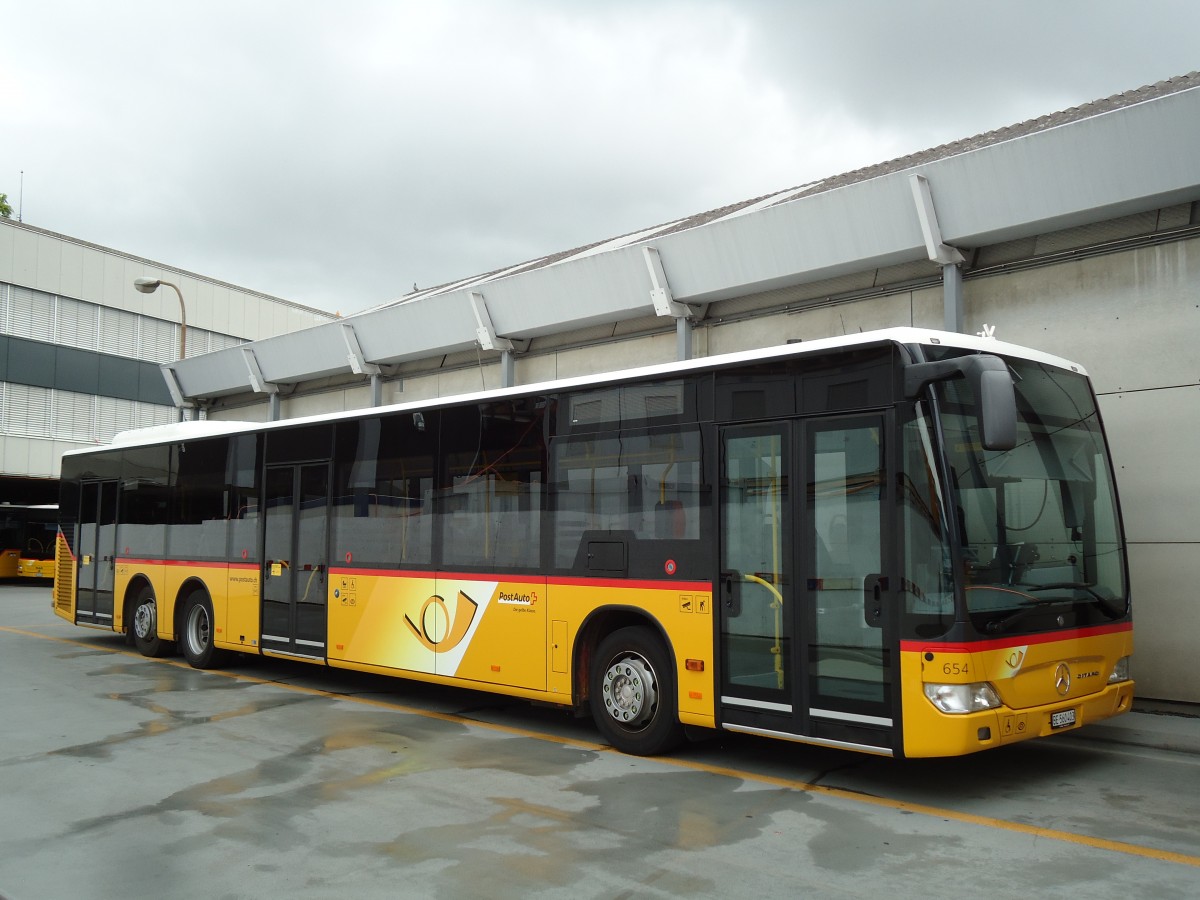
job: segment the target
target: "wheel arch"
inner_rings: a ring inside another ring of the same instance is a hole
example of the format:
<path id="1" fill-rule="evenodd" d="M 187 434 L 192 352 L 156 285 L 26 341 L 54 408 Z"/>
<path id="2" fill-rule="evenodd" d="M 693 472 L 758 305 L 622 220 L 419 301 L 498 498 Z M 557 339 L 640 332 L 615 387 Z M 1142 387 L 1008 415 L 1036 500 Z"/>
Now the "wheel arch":
<path id="1" fill-rule="evenodd" d="M 157 603 L 158 594 L 154 587 L 153 581 L 144 573 L 138 572 L 128 579 L 122 596 L 121 609 L 121 631 L 125 634 L 127 643 L 133 644 L 132 620 L 136 601 L 143 588 L 149 588 Z"/>
<path id="2" fill-rule="evenodd" d="M 202 594 L 206 595 L 212 604 L 212 593 L 205 582 L 196 576 L 190 576 L 181 584 L 176 593 L 173 613 L 174 633 L 178 635 L 182 633 L 184 622 L 184 616 L 190 601 L 195 596 Z"/>
<path id="3" fill-rule="evenodd" d="M 608 635 L 624 627 L 638 626 L 645 627 L 658 637 L 668 657 L 674 681 L 678 682 L 678 667 L 675 651 L 666 630 L 658 619 L 643 609 L 625 605 L 608 605 L 593 610 L 582 622 L 576 634 L 572 650 L 572 684 L 576 708 L 584 708 L 589 700 L 590 688 L 590 670 L 593 656 L 597 647 Z"/>

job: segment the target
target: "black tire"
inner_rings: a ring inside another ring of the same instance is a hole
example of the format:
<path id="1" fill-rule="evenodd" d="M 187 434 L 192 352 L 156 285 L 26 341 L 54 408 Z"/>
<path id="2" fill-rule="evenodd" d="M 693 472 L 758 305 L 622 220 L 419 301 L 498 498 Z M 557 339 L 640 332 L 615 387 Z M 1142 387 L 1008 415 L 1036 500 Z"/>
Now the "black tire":
<path id="1" fill-rule="evenodd" d="M 200 669 L 218 668 L 226 662 L 227 654 L 214 646 L 213 611 L 211 601 L 205 593 L 198 593 L 189 598 L 184 609 L 179 638 L 180 648 L 184 657 L 192 667 Z"/>
<path id="2" fill-rule="evenodd" d="M 647 756 L 665 753 L 679 745 L 683 738 L 683 730 L 678 720 L 675 681 L 668 654 L 662 643 L 649 629 L 642 627 L 625 627 L 614 632 L 602 641 L 594 654 L 590 676 L 590 703 L 593 717 L 599 730 L 612 746 L 624 753 Z"/>
<path id="3" fill-rule="evenodd" d="M 170 655 L 174 649 L 173 642 L 159 638 L 158 615 L 156 600 L 152 589 L 148 586 L 143 586 L 133 603 L 128 628 L 135 646 L 143 656 L 154 658 Z"/>

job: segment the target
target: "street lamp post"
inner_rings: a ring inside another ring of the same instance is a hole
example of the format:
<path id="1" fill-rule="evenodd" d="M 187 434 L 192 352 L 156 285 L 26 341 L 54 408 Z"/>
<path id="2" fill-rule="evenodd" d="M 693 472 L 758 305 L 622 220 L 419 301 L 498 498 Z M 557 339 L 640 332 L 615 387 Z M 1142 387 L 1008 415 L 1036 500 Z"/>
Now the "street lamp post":
<path id="1" fill-rule="evenodd" d="M 176 293 L 179 300 L 181 315 L 181 328 L 178 358 L 181 360 L 185 358 L 186 346 L 186 333 L 187 329 L 186 310 L 182 294 L 178 286 L 170 282 L 159 279 L 137 278 L 134 283 L 135 289 L 142 293 L 149 294 L 155 292 L 160 285 L 171 287 Z"/>
<path id="2" fill-rule="evenodd" d="M 178 357 L 179 361 L 185 359 L 186 349 L 186 333 L 187 329 L 186 316 L 186 310 L 182 294 L 178 286 L 170 282 L 159 279 L 139 278 L 134 281 L 134 288 L 141 293 L 150 294 L 156 291 L 161 284 L 172 288 L 176 293 L 179 300 L 181 316 L 181 326 Z M 186 417 L 185 407 L 181 406 L 178 412 L 180 421 L 184 421 Z"/>

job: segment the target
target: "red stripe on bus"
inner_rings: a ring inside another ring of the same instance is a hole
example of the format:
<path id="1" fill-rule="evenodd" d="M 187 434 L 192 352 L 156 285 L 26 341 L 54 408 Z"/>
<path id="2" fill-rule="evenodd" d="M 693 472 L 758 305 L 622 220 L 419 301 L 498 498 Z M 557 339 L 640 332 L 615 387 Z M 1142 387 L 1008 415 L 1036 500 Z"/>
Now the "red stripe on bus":
<path id="1" fill-rule="evenodd" d="M 1022 646 L 1083 639 L 1108 634 L 1115 634 L 1132 630 L 1132 622 L 1126 622 L 1078 629 L 1028 635 L 1016 635 L 1004 638 L 984 639 L 977 641 L 940 644 L 926 641 L 902 640 L 900 644 L 901 652 L 971 653 Z"/>
<path id="2" fill-rule="evenodd" d="M 499 582 L 510 584 L 573 586 L 646 590 L 665 590 L 702 593 L 712 591 L 712 584 L 708 582 L 659 580 L 574 577 L 543 577 L 524 575 L 507 575 L 492 573 L 464 572 L 353 568 L 338 566 L 327 569 L 330 576 L 352 576 L 488 582 Z M 115 561 L 121 564 L 148 566 L 157 565 L 177 567 L 223 568 L 245 570 L 256 570 L 260 568 L 259 563 L 119 558 Z"/>
<path id="3" fill-rule="evenodd" d="M 710 582 L 686 582 L 577 577 L 550 576 L 544 577 L 525 575 L 507 575 L 495 573 L 469 573 L 446 571 L 442 572 L 386 569 L 348 568 L 339 566 L 328 569 L 331 575 L 346 576 L 391 577 L 422 579 L 437 579 L 463 581 L 495 581 L 510 584 L 604 587 L 649 590 L 671 590 L 697 592 L 707 592 L 713 590 Z"/>
<path id="4" fill-rule="evenodd" d="M 180 560 L 159 560 L 115 557 L 115 563 L 139 566 L 147 566 L 156 565 L 178 567 L 224 568 L 243 570 L 255 570 L 259 568 L 258 563 L 250 562 L 204 561 Z"/>

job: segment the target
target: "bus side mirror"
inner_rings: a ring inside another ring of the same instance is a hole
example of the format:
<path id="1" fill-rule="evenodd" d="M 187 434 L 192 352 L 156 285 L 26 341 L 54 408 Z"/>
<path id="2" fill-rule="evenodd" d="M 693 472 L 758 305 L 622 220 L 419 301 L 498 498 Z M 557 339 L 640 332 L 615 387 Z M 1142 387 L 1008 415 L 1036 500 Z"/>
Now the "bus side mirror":
<path id="1" fill-rule="evenodd" d="M 968 357 L 966 375 L 971 379 L 977 401 L 979 426 L 982 446 L 985 450 L 994 451 L 1012 450 L 1016 444 L 1016 430 L 1017 416 L 1014 385 L 1007 365 L 996 356 L 985 356 Z"/>
<path id="2" fill-rule="evenodd" d="M 956 377 L 966 377 L 971 383 L 976 402 L 976 412 L 982 448 L 991 451 L 1012 450 L 1016 444 L 1016 405 L 1014 384 L 1007 365 L 1001 358 L 988 354 L 977 354 L 935 362 L 911 364 L 904 369 L 905 395 L 910 399 L 917 399 L 928 384 Z"/>

